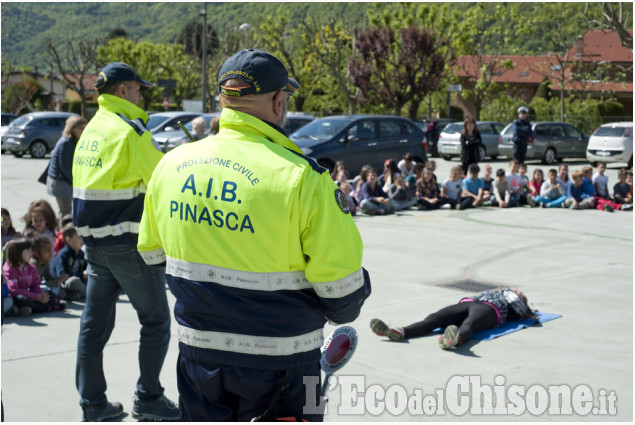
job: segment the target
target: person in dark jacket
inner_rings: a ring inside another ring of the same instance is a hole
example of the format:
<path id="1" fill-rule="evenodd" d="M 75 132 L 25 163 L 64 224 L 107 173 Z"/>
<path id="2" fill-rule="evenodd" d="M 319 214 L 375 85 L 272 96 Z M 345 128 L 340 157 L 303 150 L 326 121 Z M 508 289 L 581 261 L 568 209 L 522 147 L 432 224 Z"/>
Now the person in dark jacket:
<path id="1" fill-rule="evenodd" d="M 395 211 L 389 196 L 383 190 L 378 183 L 377 171 L 371 168 L 367 173 L 367 181 L 362 186 L 360 194 L 360 208 L 363 213 L 368 215 L 383 214 L 391 214 Z"/>
<path id="2" fill-rule="evenodd" d="M 72 164 L 76 145 L 83 131 L 87 121 L 82 116 L 71 116 L 66 120 L 66 124 L 61 137 L 58 141 L 51 155 L 51 159 L 49 164 L 46 183 L 47 189 L 47 193 L 56 197 L 59 209 L 60 217 L 71 213 L 72 209 Z"/>
<path id="3" fill-rule="evenodd" d="M 445 328 L 444 334 L 439 337 L 439 344 L 442 349 L 453 348 L 470 340 L 474 332 L 495 328 L 509 320 L 515 320 L 523 318 L 537 318 L 529 307 L 525 295 L 516 289 L 504 288 L 485 291 L 475 296 L 461 299 L 458 304 L 451 305 L 431 314 L 422 321 L 405 327 L 390 327 L 379 319 L 372 319 L 370 323 L 371 329 L 378 335 L 387 337 L 392 341 L 399 341 L 428 334 L 438 327 Z"/>
<path id="4" fill-rule="evenodd" d="M 517 159 L 519 163 L 524 163 L 528 144 L 534 135 L 531 124 L 527 119 L 528 111 L 526 107 L 523 106 L 517 109 L 518 117 L 512 124 L 513 159 Z"/>
<path id="5" fill-rule="evenodd" d="M 482 145 L 482 139 L 479 131 L 473 118 L 467 118 L 464 122 L 464 129 L 461 133 L 460 137 L 461 151 L 461 159 L 463 174 L 468 175 L 468 167 L 472 164 L 477 164 L 479 160 L 479 149 Z"/>

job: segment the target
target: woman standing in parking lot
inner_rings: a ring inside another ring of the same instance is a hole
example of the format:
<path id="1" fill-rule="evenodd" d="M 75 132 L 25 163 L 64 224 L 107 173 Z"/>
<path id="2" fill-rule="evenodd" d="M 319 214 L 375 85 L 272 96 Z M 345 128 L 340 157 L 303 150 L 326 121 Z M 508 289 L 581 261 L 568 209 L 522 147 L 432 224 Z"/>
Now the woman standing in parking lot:
<path id="1" fill-rule="evenodd" d="M 60 214 L 61 217 L 72 212 L 72 164 L 76 145 L 84 129 L 86 122 L 84 118 L 80 116 L 71 116 L 66 120 L 66 124 L 61 137 L 58 141 L 51 155 L 46 183 L 47 187 L 47 193 L 56 197 Z"/>
<path id="2" fill-rule="evenodd" d="M 461 156 L 463 175 L 468 175 L 468 168 L 470 164 L 477 164 L 479 160 L 479 147 L 482 146 L 482 141 L 480 133 L 473 118 L 467 118 L 464 122 L 464 129 L 461 134 L 460 139 L 461 149 L 462 147 Z"/>

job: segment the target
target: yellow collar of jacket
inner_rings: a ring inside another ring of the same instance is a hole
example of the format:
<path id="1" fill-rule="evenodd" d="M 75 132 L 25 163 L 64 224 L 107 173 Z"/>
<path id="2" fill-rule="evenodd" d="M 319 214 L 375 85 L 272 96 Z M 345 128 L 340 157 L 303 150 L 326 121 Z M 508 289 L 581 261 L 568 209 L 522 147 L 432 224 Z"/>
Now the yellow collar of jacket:
<path id="1" fill-rule="evenodd" d="M 274 128 L 258 118 L 243 112 L 225 108 L 222 112 L 219 121 L 219 133 L 226 129 L 231 129 L 243 134 L 253 133 L 255 129 L 269 140 L 288 149 L 292 150 L 300 154 L 303 154 L 302 150 L 288 138 Z"/>

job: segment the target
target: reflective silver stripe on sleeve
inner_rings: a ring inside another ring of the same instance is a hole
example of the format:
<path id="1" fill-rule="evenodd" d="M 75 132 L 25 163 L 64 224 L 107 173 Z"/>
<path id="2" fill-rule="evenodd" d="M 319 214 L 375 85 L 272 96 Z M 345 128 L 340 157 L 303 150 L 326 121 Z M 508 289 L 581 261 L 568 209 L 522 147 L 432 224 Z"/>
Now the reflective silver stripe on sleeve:
<path id="1" fill-rule="evenodd" d="M 91 236 L 95 238 L 101 238 L 111 236 L 120 236 L 130 232 L 138 235 L 140 223 L 136 222 L 122 222 L 115 225 L 110 225 L 97 228 L 91 228 L 87 226 L 78 227 L 77 230 L 82 237 L 87 237 Z"/>
<path id="2" fill-rule="evenodd" d="M 350 294 L 363 286 L 363 275 L 361 269 L 341 279 L 330 282 L 308 282 L 303 271 L 266 273 L 239 271 L 205 264 L 189 262 L 167 256 L 166 261 L 166 274 L 176 277 L 199 282 L 213 282 L 225 286 L 242 289 L 266 291 L 314 289 L 318 296 L 325 298 L 340 298 Z"/>
<path id="3" fill-rule="evenodd" d="M 338 280 L 329 282 L 311 283 L 316 293 L 322 298 L 340 298 L 349 295 L 364 286 L 364 279 L 361 267 L 358 271 L 354 272 L 347 276 Z"/>
<path id="4" fill-rule="evenodd" d="M 133 188 L 116 190 L 109 190 L 87 189 L 73 187 L 73 197 L 79 199 L 90 201 L 101 201 L 124 200 L 128 200 L 136 198 L 140 194 L 146 192 L 146 187 L 144 183 Z"/>
<path id="5" fill-rule="evenodd" d="M 202 331 L 186 327 L 179 324 L 177 328 L 177 335 L 179 341 L 189 346 L 206 349 L 210 349 L 254 355 L 283 356 L 307 352 L 321 347 L 324 342 L 323 330 L 319 329 L 303 335 L 288 337 L 263 337 L 211 331 Z"/>
<path id="6" fill-rule="evenodd" d="M 166 256 L 163 247 L 155 250 L 143 252 L 139 251 L 141 256 L 147 265 L 152 265 L 163 264 L 166 260 Z"/>

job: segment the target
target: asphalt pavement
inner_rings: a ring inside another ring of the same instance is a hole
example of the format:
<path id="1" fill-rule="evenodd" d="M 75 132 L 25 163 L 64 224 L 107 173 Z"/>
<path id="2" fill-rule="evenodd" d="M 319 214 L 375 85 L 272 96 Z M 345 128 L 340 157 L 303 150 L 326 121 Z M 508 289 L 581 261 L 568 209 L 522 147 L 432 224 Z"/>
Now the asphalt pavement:
<path id="1" fill-rule="evenodd" d="M 354 323 L 360 338 L 355 356 L 338 374 L 330 392 L 326 421 L 593 421 L 633 421 L 633 212 L 579 211 L 522 207 L 510 209 L 482 208 L 468 210 L 406 211 L 395 215 L 355 218 L 365 244 L 363 264 L 370 274 L 374 291 Z M 77 337 L 83 303 L 73 302 L 66 311 L 5 319 L 1 341 L 1 386 L 5 420 L 11 422 L 75 422 L 82 418 L 74 378 Z M 527 296 L 531 307 L 546 313 L 561 314 L 562 318 L 487 341 L 472 341 L 452 351 L 441 351 L 434 335 L 394 344 L 371 333 L 368 322 L 376 317 L 395 325 L 406 325 L 422 320 L 426 315 L 480 291 L 445 286 L 459 281 L 520 288 Z M 109 400 L 123 402 L 125 414 L 120 420 L 131 421 L 132 399 L 138 374 L 137 355 L 140 325 L 125 295 L 119 301 L 115 329 L 103 354 Z M 24 157 L 19 159 L 7 154 L 1 156 L 1 205 L 9 210 L 18 231 L 24 227 L 19 219 L 32 200 L 45 198 L 56 208 L 55 199 L 45 193 L 45 186 L 35 181 L 48 162 Z M 174 320 L 170 347 L 161 376 L 168 398 L 178 400 L 175 369 L 178 348 Z M 443 180 L 456 162 L 436 158 L 438 179 Z M 610 188 L 616 183 L 619 164 L 608 166 Z M 507 160 L 488 161 L 494 169 L 507 167 Z M 569 160 L 570 172 L 587 162 Z M 529 175 L 535 167 L 552 168 L 529 162 Z M 327 324 L 325 336 L 336 328 Z M 171 306 L 175 299 L 168 293 Z"/>

